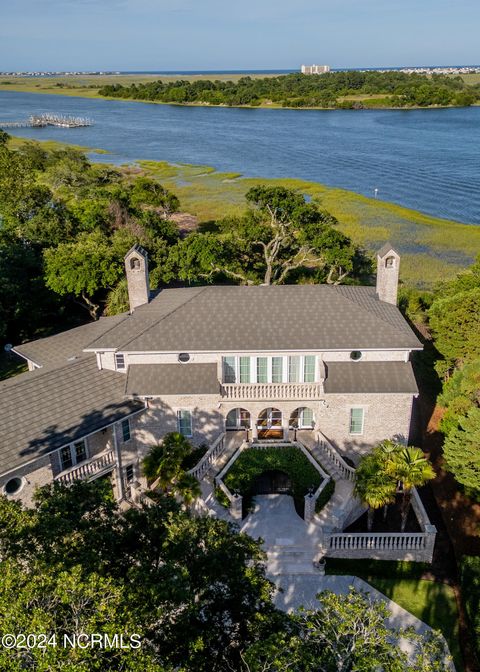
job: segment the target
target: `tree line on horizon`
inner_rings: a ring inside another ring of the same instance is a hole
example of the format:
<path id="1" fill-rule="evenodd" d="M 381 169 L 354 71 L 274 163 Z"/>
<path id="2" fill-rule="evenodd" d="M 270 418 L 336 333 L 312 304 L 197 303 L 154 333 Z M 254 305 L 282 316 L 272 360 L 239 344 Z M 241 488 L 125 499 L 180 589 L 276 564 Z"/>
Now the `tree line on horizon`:
<path id="1" fill-rule="evenodd" d="M 238 106 L 255 106 L 272 103 L 286 107 L 359 108 L 371 106 L 388 107 L 469 106 L 480 98 L 480 85 L 469 86 L 460 76 L 453 77 L 440 74 L 429 76 L 417 73 L 365 71 L 328 72 L 321 75 L 306 75 L 295 73 L 275 77 L 253 78 L 247 75 L 237 81 L 225 80 L 197 80 L 157 81 L 127 85 L 115 84 L 103 86 L 99 91 L 100 96 L 181 104 L 196 104 Z M 371 100 L 342 100 L 348 96 L 382 96 Z"/>

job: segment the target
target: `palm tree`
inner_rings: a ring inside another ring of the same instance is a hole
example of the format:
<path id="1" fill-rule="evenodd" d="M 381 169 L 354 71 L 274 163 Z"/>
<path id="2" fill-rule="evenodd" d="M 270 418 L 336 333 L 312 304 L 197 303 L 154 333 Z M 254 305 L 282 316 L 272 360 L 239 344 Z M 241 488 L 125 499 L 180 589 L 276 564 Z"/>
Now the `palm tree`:
<path id="1" fill-rule="evenodd" d="M 354 489 L 354 494 L 368 507 L 367 516 L 367 528 L 369 532 L 372 530 L 375 510 L 387 506 L 395 501 L 396 486 L 393 478 L 384 472 L 381 456 L 375 451 L 363 457 L 356 471 L 356 479 Z"/>
<path id="2" fill-rule="evenodd" d="M 413 488 L 422 486 L 435 477 L 435 472 L 432 465 L 425 457 L 422 451 L 414 447 L 397 444 L 397 449 L 389 455 L 385 466 L 386 472 L 397 482 L 397 493 L 402 494 L 401 520 L 401 532 L 405 531 L 406 524 L 411 501 L 411 492 Z"/>
<path id="3" fill-rule="evenodd" d="M 173 432 L 166 435 L 161 444 L 154 445 L 144 459 L 142 464 L 143 472 L 149 481 L 153 481 L 153 487 L 159 487 L 167 493 L 179 494 L 187 504 L 200 495 L 200 487 L 198 481 L 186 472 L 183 466 L 183 461 L 192 451 L 192 447 L 189 441 L 181 433 Z"/>

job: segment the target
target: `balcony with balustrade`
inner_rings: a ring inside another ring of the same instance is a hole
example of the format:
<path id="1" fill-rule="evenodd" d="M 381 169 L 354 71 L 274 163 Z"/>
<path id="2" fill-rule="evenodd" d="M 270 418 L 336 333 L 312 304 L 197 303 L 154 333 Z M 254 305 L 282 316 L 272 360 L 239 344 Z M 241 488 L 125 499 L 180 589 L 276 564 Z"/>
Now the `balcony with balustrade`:
<path id="1" fill-rule="evenodd" d="M 77 480 L 93 480 L 109 472 L 113 471 L 116 462 L 115 455 L 113 450 L 109 450 L 99 455 L 84 461 L 69 469 L 60 473 L 55 480 L 67 485 Z"/>
<path id="2" fill-rule="evenodd" d="M 320 400 L 323 396 L 323 387 L 321 383 L 223 383 L 221 386 L 221 394 L 223 399 L 227 401 L 254 400 Z"/>

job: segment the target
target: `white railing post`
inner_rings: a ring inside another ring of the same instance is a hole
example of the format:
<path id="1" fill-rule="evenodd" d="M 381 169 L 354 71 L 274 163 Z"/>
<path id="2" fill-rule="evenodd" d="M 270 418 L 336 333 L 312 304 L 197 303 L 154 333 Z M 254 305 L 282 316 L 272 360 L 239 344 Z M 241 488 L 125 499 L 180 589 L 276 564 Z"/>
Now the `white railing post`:
<path id="1" fill-rule="evenodd" d="M 321 383 L 271 383 L 267 384 L 249 383 L 223 383 L 221 387 L 223 397 L 230 400 L 258 400 L 281 399 L 285 400 L 294 399 L 309 400 L 320 399 L 322 395 Z"/>

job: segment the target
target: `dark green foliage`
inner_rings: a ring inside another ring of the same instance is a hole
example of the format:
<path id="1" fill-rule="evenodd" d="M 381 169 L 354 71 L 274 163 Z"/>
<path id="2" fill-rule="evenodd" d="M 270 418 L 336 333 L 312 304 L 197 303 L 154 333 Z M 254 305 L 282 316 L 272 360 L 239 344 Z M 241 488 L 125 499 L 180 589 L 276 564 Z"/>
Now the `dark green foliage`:
<path id="1" fill-rule="evenodd" d="M 446 376 L 454 370 L 475 359 L 480 358 L 480 340 L 478 336 L 480 332 L 480 258 L 469 269 L 458 275 L 456 279 L 442 286 L 429 310 L 430 325 L 436 348 L 444 358 L 437 365 L 437 370 L 441 375 Z"/>
<path id="2" fill-rule="evenodd" d="M 480 494 L 480 258 L 466 271 L 459 274 L 455 280 L 443 286 L 440 293 L 429 310 L 430 324 L 433 333 L 435 346 L 443 357 L 436 365 L 437 371 L 445 377 L 443 391 L 439 398 L 439 403 L 447 409 L 439 427 L 445 434 L 444 449 L 445 465 L 453 474 L 458 483 L 463 486 L 467 494 L 479 500 Z"/>
<path id="3" fill-rule="evenodd" d="M 363 275 L 369 275 L 370 262 L 366 255 L 352 243 L 350 239 L 335 228 L 339 222 L 316 203 L 307 203 L 303 194 L 285 188 L 260 185 L 249 190 L 245 195 L 249 208 L 242 217 L 232 217 L 219 221 L 208 233 L 194 233 L 188 236 L 172 249 L 168 261 L 170 277 L 192 282 L 213 281 L 217 279 L 246 284 L 279 284 L 309 279 L 334 284 L 357 281 Z"/>
<path id="4" fill-rule="evenodd" d="M 173 497 L 158 497 L 157 504 L 144 510 L 130 509 L 120 514 L 106 483 L 78 482 L 70 488 L 56 484 L 39 492 L 34 509 L 25 510 L 19 504 L 0 497 L 0 546 L 1 552 L 0 621 L 12 631 L 30 632 L 34 629 L 61 634 L 80 630 L 87 633 L 98 632 L 141 633 L 143 647 L 136 657 L 130 652 L 103 653 L 101 664 L 97 661 L 98 649 L 84 653 L 85 658 L 75 667 L 75 650 L 52 649 L 44 665 L 42 649 L 34 653 L 35 668 L 43 672 L 56 669 L 144 671 L 181 669 L 190 672 L 222 672 L 227 669 L 239 669 L 239 650 L 271 632 L 284 617 L 276 612 L 271 602 L 271 586 L 265 578 L 259 544 L 249 537 L 237 534 L 227 523 L 208 518 L 194 519 L 181 512 Z M 21 672 L 21 664 L 9 668 L 0 650 L 0 668 Z M 62 655 L 71 666 L 64 668 Z"/>
<path id="5" fill-rule="evenodd" d="M 368 106 L 369 102 L 347 101 L 338 100 L 343 96 L 381 94 L 388 96 L 375 102 L 386 106 L 405 107 L 439 105 L 471 105 L 479 97 L 476 88 L 468 86 L 461 78 L 453 78 L 441 75 L 430 77 L 415 73 L 343 71 L 311 76 L 292 74 L 277 77 L 259 78 L 243 77 L 237 81 L 206 80 L 165 82 L 157 81 L 126 86 L 117 84 L 104 86 L 98 93 L 111 97 L 137 99 L 181 104 L 198 103 L 235 106 L 256 106 L 267 101 L 290 107 L 328 107 L 351 108 Z"/>
<path id="6" fill-rule="evenodd" d="M 14 343 L 46 333 L 58 326 L 70 326 L 64 315 L 67 310 L 77 324 L 80 320 L 72 308 L 76 301 L 89 311 L 90 317 L 97 318 L 109 291 L 114 292 L 123 272 L 123 256 L 134 243 L 140 243 L 148 250 L 153 288 L 161 281 L 169 246 L 175 245 L 179 237 L 177 226 L 168 220 L 168 215 L 178 209 L 178 199 L 155 181 L 141 177 L 131 178 L 111 167 L 92 165 L 83 153 L 73 148 L 46 151 L 36 142 L 27 142 L 17 150 L 11 150 L 6 142 L 0 142 L 0 280 L 3 290 L 0 300 L 0 339 L 8 339 Z M 117 296 L 109 300 L 110 314 L 127 309 L 124 301 Z"/>
<path id="7" fill-rule="evenodd" d="M 315 503 L 315 512 L 318 513 L 321 511 L 331 498 L 333 496 L 335 489 L 335 482 L 332 478 L 324 488 L 317 499 Z"/>
<path id="8" fill-rule="evenodd" d="M 274 672 L 371 672 L 376 669 L 385 672 L 403 672 L 407 670 L 414 672 L 444 672 L 447 658 L 443 641 L 439 633 L 430 633 L 427 637 L 418 636 L 413 631 L 402 633 L 409 645 L 409 653 L 402 651 L 396 642 L 392 640 L 392 634 L 386 623 L 389 613 L 387 606 L 383 602 L 373 600 L 365 593 L 357 592 L 351 587 L 348 595 L 338 595 L 328 590 L 316 595 L 319 605 L 319 611 L 301 611 L 291 616 L 288 629 L 254 645 L 246 652 L 244 669 L 250 672 L 263 672 L 268 669 Z"/>
<path id="9" fill-rule="evenodd" d="M 290 478 L 292 485 L 292 494 L 297 500 L 301 500 L 308 492 L 312 486 L 316 491 L 322 481 L 322 477 L 306 457 L 297 447 L 281 447 L 251 448 L 242 452 L 240 456 L 234 463 L 224 478 L 224 483 L 232 492 L 237 491 L 245 497 L 250 495 L 255 478 L 266 471 L 277 470 L 285 472 Z"/>
<path id="10" fill-rule="evenodd" d="M 219 504 L 228 509 L 230 506 L 230 501 L 226 494 L 225 494 L 221 488 L 216 486 L 214 490 L 214 495 Z"/>
<path id="11" fill-rule="evenodd" d="M 460 571 L 460 577 L 462 592 L 462 597 L 469 620 L 472 634 L 472 639 L 479 662 L 480 660 L 480 557 L 464 556 L 461 562 Z"/>
<path id="12" fill-rule="evenodd" d="M 186 502 L 190 502 L 200 494 L 200 487 L 196 478 L 186 472 L 192 467 L 195 466 L 208 449 L 205 445 L 195 450 L 186 437 L 176 431 L 166 435 L 160 444 L 154 445 L 144 459 L 142 464 L 143 472 L 151 482 L 155 482 L 161 490 L 168 493 L 172 492 L 182 497 Z"/>

